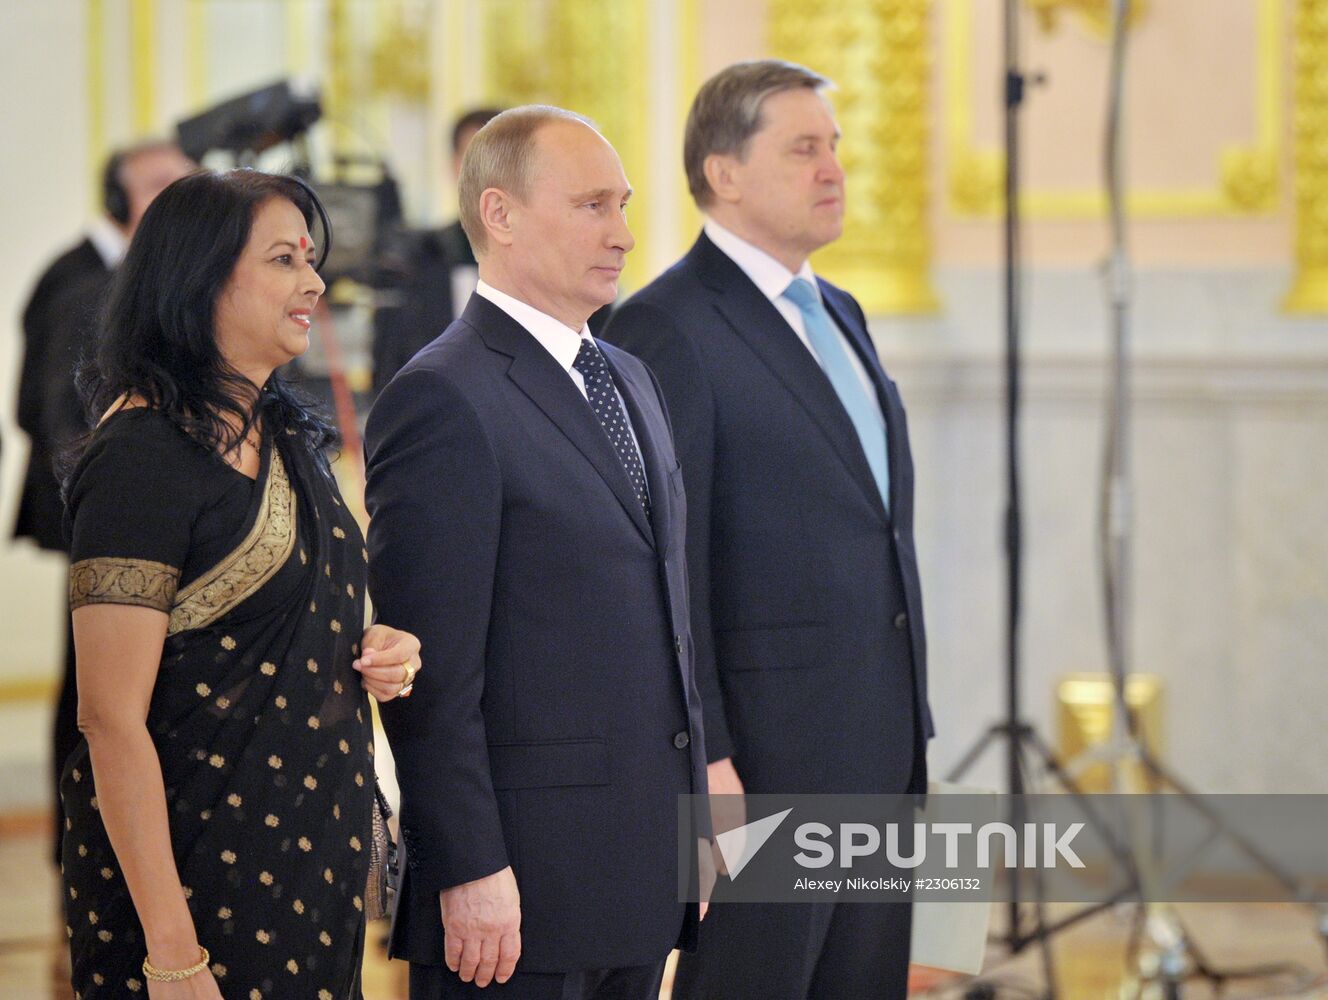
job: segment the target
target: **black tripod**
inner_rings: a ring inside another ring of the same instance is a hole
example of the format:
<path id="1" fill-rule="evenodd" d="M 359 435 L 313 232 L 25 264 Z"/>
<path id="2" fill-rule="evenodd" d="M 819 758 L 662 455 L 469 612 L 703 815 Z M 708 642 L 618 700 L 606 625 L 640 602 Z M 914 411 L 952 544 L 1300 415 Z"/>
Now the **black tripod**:
<path id="1" fill-rule="evenodd" d="M 991 725 L 946 777 L 957 782 L 992 744 L 1005 740 L 1008 790 L 1010 794 L 1009 824 L 1018 832 L 1025 828 L 1025 774 L 1030 759 L 1039 763 L 1075 801 L 1119 863 L 1134 877 L 1134 863 L 1130 854 L 1055 757 L 1054 753 L 1021 713 L 1019 684 L 1022 566 L 1020 466 L 1018 437 L 1021 395 L 1021 324 L 1020 291 L 1022 272 L 1019 190 L 1019 115 L 1029 83 L 1042 83 L 1041 76 L 1027 77 L 1019 62 L 1019 21 L 1017 0 L 1005 0 L 1003 13 L 1005 193 L 1004 243 L 1006 480 L 1007 492 L 1005 535 L 1007 563 L 1006 676 L 1006 719 Z M 1055 969 L 1048 941 L 1053 934 L 1107 908 L 1131 894 L 1129 888 L 1107 900 L 1086 907 L 1055 922 L 1048 922 L 1040 870 L 1033 869 L 1034 922 L 1030 930 L 1024 928 L 1021 871 L 1010 869 L 1009 925 L 1003 940 L 1013 954 L 1036 942 L 1041 948 L 1049 998 L 1056 995 Z"/>

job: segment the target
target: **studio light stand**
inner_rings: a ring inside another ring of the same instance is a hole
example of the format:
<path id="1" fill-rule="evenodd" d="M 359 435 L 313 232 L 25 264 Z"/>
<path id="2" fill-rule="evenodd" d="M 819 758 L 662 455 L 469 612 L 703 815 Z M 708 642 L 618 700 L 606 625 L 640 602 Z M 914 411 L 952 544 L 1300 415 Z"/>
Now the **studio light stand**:
<path id="1" fill-rule="evenodd" d="M 1020 712 L 1020 657 L 1022 538 L 1019 444 L 1022 363 L 1020 294 L 1022 273 L 1019 198 L 1019 117 L 1028 84 L 1044 81 L 1026 75 L 1020 66 L 1018 0 L 1005 0 L 1003 8 L 1004 60 L 1005 223 L 1004 234 L 1005 373 L 1007 614 L 1006 623 L 1006 717 L 989 727 L 946 777 L 957 782 L 993 743 L 1005 741 L 1011 825 L 1020 831 L 1024 820 L 1025 773 L 1030 760 L 1036 761 L 1076 802 L 1088 823 L 1097 831 L 1126 877 L 1124 887 L 1109 899 L 1084 907 L 1055 922 L 1048 922 L 1041 878 L 1033 872 L 1033 929 L 1024 930 L 1021 872 L 1010 869 L 1009 927 L 1002 939 L 1013 955 L 1035 943 L 1041 947 L 1048 998 L 1058 994 L 1049 941 L 1055 933 L 1127 900 L 1137 905 L 1127 956 L 1133 965 L 1144 933 L 1150 937 L 1158 953 L 1157 982 L 1167 1000 L 1180 1000 L 1183 982 L 1201 977 L 1220 990 L 1233 980 L 1304 974 L 1295 964 L 1281 963 L 1236 969 L 1217 969 L 1197 947 L 1172 907 L 1148 903 L 1147 883 L 1139 864 L 1143 838 L 1136 837 L 1137 851 L 1122 842 L 1076 782 L 1076 776 L 1095 763 L 1109 765 L 1113 790 L 1120 791 L 1122 770 L 1129 764 L 1141 770 L 1149 791 L 1170 790 L 1210 823 L 1211 829 L 1280 883 L 1294 900 L 1310 903 L 1299 881 L 1233 829 L 1203 798 L 1161 763 L 1143 741 L 1127 701 L 1129 610 L 1133 501 L 1129 440 L 1131 424 L 1129 367 L 1131 286 L 1126 237 L 1122 159 L 1123 94 L 1129 0 L 1112 0 L 1110 81 L 1104 167 L 1110 214 L 1111 240 L 1105 275 L 1111 321 L 1112 351 L 1098 528 L 1102 559 L 1102 595 L 1114 705 L 1111 738 L 1064 765 Z M 1328 943 L 1328 907 L 1316 910 L 1319 932 Z"/>
<path id="2" fill-rule="evenodd" d="M 1104 148 L 1104 172 L 1109 206 L 1110 250 L 1104 273 L 1111 320 L 1112 353 L 1098 526 L 1103 568 L 1102 589 L 1108 659 L 1114 697 L 1111 740 L 1065 765 L 1071 776 L 1096 763 L 1110 766 L 1114 791 L 1122 791 L 1120 776 L 1128 765 L 1141 771 L 1148 791 L 1169 790 L 1177 794 L 1235 848 L 1277 880 L 1295 900 L 1308 901 L 1299 881 L 1228 825 L 1219 814 L 1163 764 L 1144 743 L 1128 704 L 1131 549 L 1133 533 L 1133 484 L 1130 458 L 1131 394 L 1129 375 L 1131 286 L 1126 234 L 1123 169 L 1123 100 L 1130 0 L 1112 0 L 1109 102 Z M 1139 866 L 1138 857 L 1145 845 L 1140 842 L 1131 856 L 1130 879 L 1138 893 L 1136 921 L 1127 954 L 1136 957 L 1140 938 L 1147 932 L 1159 955 L 1157 978 L 1167 1000 L 1179 1000 L 1183 981 L 1202 977 L 1220 991 L 1229 981 L 1298 973 L 1298 966 L 1282 963 L 1223 970 L 1216 968 L 1196 945 L 1172 906 L 1148 902 L 1149 865 Z M 1328 936 L 1328 923 L 1320 914 L 1320 931 Z"/>
<path id="3" fill-rule="evenodd" d="M 1004 71 L 1004 141 L 1005 161 L 1004 270 L 1006 485 L 1005 543 L 1007 560 L 1006 627 L 1006 712 L 1004 720 L 991 725 L 946 777 L 958 782 L 991 745 L 1004 741 L 1010 806 L 1009 823 L 1018 832 L 1025 828 L 1025 775 L 1030 759 L 1038 762 L 1075 801 L 1121 865 L 1133 872 L 1133 859 L 1057 759 L 1052 750 L 1022 714 L 1020 702 L 1020 660 L 1022 573 L 1022 523 L 1019 442 L 1022 361 L 1021 352 L 1021 287 L 1023 275 L 1021 247 L 1019 115 L 1029 83 L 1043 83 L 1041 76 L 1028 77 L 1020 65 L 1018 0 L 1005 0 L 1003 9 Z M 1048 944 L 1052 935 L 1117 903 L 1122 896 L 1089 905 L 1055 922 L 1048 921 L 1040 872 L 1033 870 L 1033 927 L 1025 930 L 1022 873 L 1016 868 L 1009 870 L 1008 928 L 1001 940 L 1015 954 L 1033 944 L 1040 945 L 1048 998 L 1058 995 L 1053 958 Z"/>

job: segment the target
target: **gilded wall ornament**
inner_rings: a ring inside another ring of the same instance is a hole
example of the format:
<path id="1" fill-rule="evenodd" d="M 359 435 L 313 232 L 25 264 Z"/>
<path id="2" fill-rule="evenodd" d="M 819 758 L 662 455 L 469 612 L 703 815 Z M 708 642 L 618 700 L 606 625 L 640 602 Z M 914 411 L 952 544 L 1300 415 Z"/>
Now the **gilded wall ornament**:
<path id="1" fill-rule="evenodd" d="M 869 314 L 930 313 L 940 308 L 930 276 L 931 241 L 929 227 L 929 4 L 924 0 L 772 0 L 769 11 L 769 49 L 773 55 L 801 63 L 835 80 L 838 88 L 830 94 L 844 137 L 839 153 L 848 178 L 844 236 L 815 255 L 816 267 L 830 279 L 851 288 Z"/>
<path id="2" fill-rule="evenodd" d="M 1283 306 L 1287 312 L 1303 314 L 1328 314 L 1328 0 L 1297 0 L 1295 8 L 1294 85 L 1294 109 L 1293 113 L 1296 223 L 1295 253 L 1297 273 Z"/>

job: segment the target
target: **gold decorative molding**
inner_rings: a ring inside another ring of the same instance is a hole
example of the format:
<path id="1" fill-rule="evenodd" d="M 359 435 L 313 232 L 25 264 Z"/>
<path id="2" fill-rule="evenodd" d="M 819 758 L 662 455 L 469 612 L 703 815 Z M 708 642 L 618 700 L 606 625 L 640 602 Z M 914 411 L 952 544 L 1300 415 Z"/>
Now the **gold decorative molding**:
<path id="1" fill-rule="evenodd" d="M 156 78 L 157 69 L 156 36 L 156 12 L 154 0 L 131 0 L 130 11 L 130 29 L 131 35 L 130 66 L 133 107 L 133 127 L 136 134 L 141 135 L 151 132 L 156 126 Z"/>
<path id="2" fill-rule="evenodd" d="M 359 54 L 351 0 L 328 0 L 326 15 L 327 21 L 327 38 L 326 71 L 322 97 L 325 119 L 332 125 L 329 134 L 333 157 L 338 159 L 353 152 L 354 147 L 348 140 L 347 123 L 357 121 L 357 111 L 362 107 L 362 95 L 358 85 L 360 75 L 358 71 Z"/>
<path id="3" fill-rule="evenodd" d="M 105 0 L 87 0 L 87 22 L 86 55 L 87 63 L 85 84 L 88 110 L 88 165 L 91 208 L 94 217 L 102 212 L 102 170 L 108 147 L 106 132 L 105 63 Z"/>
<path id="4" fill-rule="evenodd" d="M 930 276 L 928 153 L 929 3 L 923 0 L 772 0 L 769 10 L 769 49 L 773 55 L 801 63 L 834 79 L 838 86 L 832 97 L 844 136 L 839 155 L 849 180 L 844 236 L 816 254 L 816 269 L 852 290 L 868 314 L 916 314 L 936 312 L 940 307 Z"/>
<path id="5" fill-rule="evenodd" d="M 58 691 L 59 684 L 54 678 L 45 676 L 21 676 L 7 678 L 0 682 L 0 705 L 12 705 L 26 703 L 46 703 L 53 704 Z"/>
<path id="6" fill-rule="evenodd" d="M 428 102 L 430 92 L 430 59 L 429 11 L 427 7 L 412 4 L 408 7 L 399 0 L 390 3 L 379 0 L 378 7 L 380 22 L 370 58 L 371 87 L 376 96 L 390 96 L 421 104 Z"/>
<path id="7" fill-rule="evenodd" d="M 1295 47 L 1294 82 L 1294 140 L 1296 244 L 1296 274 L 1291 288 L 1283 303 L 1284 311 L 1295 314 L 1328 314 L 1328 0 L 1297 0 L 1294 13 Z"/>
<path id="8" fill-rule="evenodd" d="M 1085 23 L 1089 30 L 1102 37 L 1108 37 L 1110 29 L 1112 0 L 1025 0 L 1026 4 L 1034 13 L 1042 30 L 1050 32 L 1059 28 L 1059 15 L 1064 11 L 1074 13 Z M 1130 27 L 1136 27 L 1148 13 L 1149 0 L 1130 0 L 1127 12 L 1127 22 Z"/>
<path id="9" fill-rule="evenodd" d="M 590 117 L 619 153 L 628 178 L 637 188 L 629 213 L 629 225 L 639 245 L 648 245 L 649 191 L 642 188 L 649 148 L 648 120 L 643 110 L 649 107 L 648 13 L 647 0 L 485 0 L 481 9 L 485 73 L 491 91 L 486 97 L 503 106 L 531 103 L 551 103 Z M 628 255 L 623 291 L 641 285 L 648 276 L 646 256 L 639 252 Z"/>
<path id="10" fill-rule="evenodd" d="M 185 27 L 185 50 L 187 55 L 185 70 L 185 86 L 190 112 L 194 113 L 204 108 L 208 92 L 209 65 L 207 39 L 206 11 L 203 0 L 188 0 L 184 7 Z"/>
<path id="11" fill-rule="evenodd" d="M 288 72 L 297 75 L 310 75 L 311 69 L 310 23 L 306 3 L 287 3 L 284 10 L 285 56 Z"/>
<path id="12" fill-rule="evenodd" d="M 684 245 L 673 249 L 680 253 L 690 247 L 703 225 L 703 216 L 692 199 L 682 163 L 682 149 L 686 125 L 691 105 L 703 81 L 701 63 L 701 41 L 703 37 L 701 0 L 680 0 L 679 69 L 676 79 L 680 92 L 677 104 L 676 142 L 673 148 L 660 154 L 669 157 L 675 166 L 676 191 L 681 207 Z"/>
<path id="13" fill-rule="evenodd" d="M 1135 188 L 1126 193 L 1126 211 L 1135 218 L 1188 218 L 1243 217 L 1274 213 L 1281 205 L 1282 119 L 1284 50 L 1282 0 L 1253 0 L 1256 6 L 1256 133 L 1248 143 L 1228 145 L 1219 155 L 1213 188 Z M 945 0 L 943 50 L 949 209 L 959 217 L 994 218 L 1003 212 L 1004 153 L 998 149 L 980 149 L 973 142 L 973 57 L 975 0 Z M 1029 190 L 1023 196 L 1023 214 L 1034 219 L 1065 220 L 1103 217 L 1107 210 L 1105 193 L 1095 188 L 1063 191 Z M 1026 0 L 1040 17 L 1051 17 L 1057 7 L 1069 7 L 1088 18 L 1090 27 L 1106 16 L 1105 0 Z M 1134 20 L 1143 16 L 1145 7 L 1134 7 Z"/>

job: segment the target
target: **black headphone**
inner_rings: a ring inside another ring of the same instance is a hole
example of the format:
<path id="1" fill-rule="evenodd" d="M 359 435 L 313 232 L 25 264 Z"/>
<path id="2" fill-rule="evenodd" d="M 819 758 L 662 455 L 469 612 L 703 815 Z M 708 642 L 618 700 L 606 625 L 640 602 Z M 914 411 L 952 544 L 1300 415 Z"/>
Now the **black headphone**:
<path id="1" fill-rule="evenodd" d="M 123 226 L 128 224 L 130 216 L 129 196 L 120 179 L 120 173 L 125 157 L 122 152 L 116 152 L 110 156 L 106 162 L 103 173 L 103 203 L 106 214 L 113 220 Z"/>
<path id="2" fill-rule="evenodd" d="M 312 185 L 295 173 L 284 174 L 285 179 L 292 181 L 305 191 L 312 203 L 322 228 L 324 237 L 321 244 L 321 252 L 314 267 L 314 271 L 320 271 L 327 260 L 332 248 L 333 238 L 331 222 L 324 206 Z"/>

